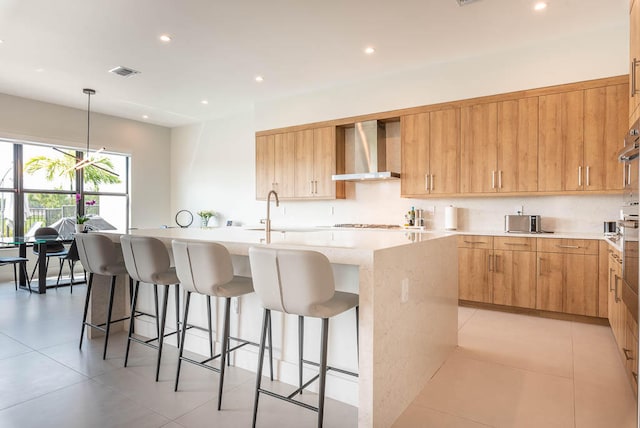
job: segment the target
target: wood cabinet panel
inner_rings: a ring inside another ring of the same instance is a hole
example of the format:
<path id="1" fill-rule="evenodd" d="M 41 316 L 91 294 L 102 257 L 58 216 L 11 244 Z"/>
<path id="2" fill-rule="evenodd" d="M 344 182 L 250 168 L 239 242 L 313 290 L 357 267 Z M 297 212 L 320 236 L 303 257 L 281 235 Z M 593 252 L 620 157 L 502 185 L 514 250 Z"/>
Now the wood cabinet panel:
<path id="1" fill-rule="evenodd" d="M 274 140 L 275 166 L 274 165 L 275 186 L 274 188 L 277 192 L 280 198 L 290 198 L 295 196 L 295 192 L 294 185 L 295 181 L 296 153 L 296 137 L 294 133 L 285 133 L 283 134 L 276 134 Z"/>
<path id="2" fill-rule="evenodd" d="M 494 250 L 493 254 L 494 258 L 493 269 L 493 303 L 497 304 L 528 308 L 535 308 L 536 304 L 536 253 L 531 251 L 526 251 Z"/>
<path id="3" fill-rule="evenodd" d="M 490 284 L 489 261 L 490 250 L 469 248 L 458 248 L 459 264 L 459 299 L 479 302 L 492 303 L 492 288 Z"/>
<path id="4" fill-rule="evenodd" d="M 598 253 L 598 240 L 572 239 L 540 238 L 539 238 L 537 243 L 538 251 L 543 252 L 561 253 L 580 254 L 589 254 L 594 255 Z"/>
<path id="5" fill-rule="evenodd" d="M 313 186 L 314 174 L 314 139 L 313 130 L 297 131 L 296 133 L 289 133 L 294 136 L 295 140 L 295 197 L 312 197 L 314 188 Z"/>
<path id="6" fill-rule="evenodd" d="M 598 262 L 596 255 L 563 254 L 565 264 L 564 268 L 565 274 L 564 282 L 565 296 L 564 312 L 581 315 L 593 316 L 597 316 Z"/>
<path id="7" fill-rule="evenodd" d="M 498 190 L 506 192 L 529 192 L 538 190 L 538 97 L 531 97 L 522 99 L 499 102 L 497 111 L 498 145 L 497 156 L 499 173 L 498 178 Z"/>
<path id="8" fill-rule="evenodd" d="M 425 195 L 429 193 L 428 188 L 429 160 L 430 118 L 430 113 L 423 113 L 421 114 L 409 115 L 401 117 L 401 160 L 402 164 L 401 185 L 401 195 Z"/>
<path id="9" fill-rule="evenodd" d="M 583 134 L 583 91 L 572 91 L 563 93 L 543 96 L 539 97 L 538 191 L 582 190 Z"/>
<path id="10" fill-rule="evenodd" d="M 526 237 L 494 237 L 493 248 L 497 250 L 527 251 L 536 251 L 536 238 Z"/>
<path id="11" fill-rule="evenodd" d="M 430 113 L 430 124 L 429 128 L 430 136 L 429 163 L 431 177 L 430 188 L 430 194 L 451 194 L 459 192 L 459 168 L 460 146 L 460 109 L 448 109 Z"/>
<path id="12" fill-rule="evenodd" d="M 480 193 L 493 192 L 498 189 L 497 140 L 497 103 L 488 103 L 469 106 L 461 109 L 461 164 L 460 173 L 461 177 L 460 186 L 461 193 Z"/>
<path id="13" fill-rule="evenodd" d="M 268 192 L 273 189 L 275 178 L 275 164 L 274 135 L 270 135 L 266 136 L 260 136 L 256 137 L 256 199 L 266 199 Z"/>
<path id="14" fill-rule="evenodd" d="M 627 129 L 628 103 L 628 85 L 618 85 L 585 90 L 584 148 L 584 188 L 588 191 L 614 190 L 623 188 L 623 165 L 618 161 L 617 154 Z"/>
<path id="15" fill-rule="evenodd" d="M 331 178 L 336 172 L 336 158 L 337 154 L 336 139 L 336 132 L 335 127 L 322 127 L 313 130 L 313 150 L 314 182 L 314 197 L 319 198 L 335 198 L 337 186 L 344 186 L 344 182 L 338 183 L 334 182 Z"/>
<path id="16" fill-rule="evenodd" d="M 598 317 L 604 318 L 608 318 L 608 288 L 609 266 L 609 255 L 610 247 L 608 243 L 604 241 L 599 241 L 598 262 Z"/>
<path id="17" fill-rule="evenodd" d="M 630 11 L 630 50 L 629 61 L 630 67 L 629 78 L 630 94 L 629 99 L 629 113 L 630 113 L 629 128 L 640 117 L 640 93 L 636 90 L 640 89 L 640 71 L 637 66 L 640 59 L 640 2 L 636 1 L 632 5 Z"/>
<path id="18" fill-rule="evenodd" d="M 564 254 L 542 253 L 537 253 L 537 281 L 536 308 L 544 310 L 560 312 L 563 312 L 564 288 L 563 280 L 564 264 Z"/>
<path id="19" fill-rule="evenodd" d="M 492 250 L 493 246 L 494 237 L 490 236 L 472 235 L 458 235 L 458 248 L 472 248 L 487 249 Z"/>

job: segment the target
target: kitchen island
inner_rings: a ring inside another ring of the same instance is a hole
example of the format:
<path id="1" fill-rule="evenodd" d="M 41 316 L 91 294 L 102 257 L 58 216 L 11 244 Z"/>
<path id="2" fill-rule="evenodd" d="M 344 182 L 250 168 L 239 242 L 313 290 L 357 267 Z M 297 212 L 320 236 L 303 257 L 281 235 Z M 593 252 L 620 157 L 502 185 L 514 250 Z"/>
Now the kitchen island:
<path id="1" fill-rule="evenodd" d="M 327 380 L 327 395 L 358 406 L 358 426 L 363 427 L 389 427 L 412 401 L 457 345 L 457 313 L 458 291 L 457 239 L 450 234 L 407 231 L 353 230 L 319 230 L 315 231 L 293 232 L 272 232 L 271 247 L 314 250 L 325 254 L 333 265 L 337 289 L 360 293 L 360 339 L 359 360 L 356 356 L 355 323 L 352 311 L 339 316 L 330 323 L 329 365 L 359 371 L 357 383 L 338 374 Z M 247 252 L 250 246 L 263 244 L 264 232 L 243 230 L 237 228 L 203 229 L 188 228 L 132 230 L 131 235 L 158 237 L 169 246 L 173 239 L 196 241 L 214 241 L 222 244 L 231 252 L 236 274 L 250 276 Z M 297 383 L 296 369 L 297 347 L 296 317 L 283 316 L 274 322 L 274 342 L 277 373 L 279 380 L 293 384 Z M 259 330 L 261 311 L 255 294 L 238 303 L 232 334 L 255 341 Z M 317 329 L 306 333 L 304 354 L 311 359 L 317 358 Z M 236 365 L 255 370 L 255 351 L 246 351 L 247 355 L 233 361 Z M 92 308 L 98 309 L 105 304 L 106 295 L 94 294 Z M 107 233 L 116 241 L 120 234 L 116 231 Z M 340 386 L 332 389 L 332 383 Z"/>

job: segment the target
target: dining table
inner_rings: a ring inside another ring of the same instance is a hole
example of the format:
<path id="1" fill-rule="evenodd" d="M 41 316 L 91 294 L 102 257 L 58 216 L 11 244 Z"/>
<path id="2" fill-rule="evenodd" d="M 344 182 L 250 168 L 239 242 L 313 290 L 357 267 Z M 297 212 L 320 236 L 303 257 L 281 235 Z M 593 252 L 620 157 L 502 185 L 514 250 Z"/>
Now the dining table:
<path id="1" fill-rule="evenodd" d="M 32 291 L 41 294 L 46 293 L 47 287 L 47 253 L 46 251 L 48 242 L 54 242 L 69 243 L 73 241 L 73 236 L 49 235 L 41 235 L 36 238 L 32 237 L 18 236 L 2 238 L 0 244 L 4 247 L 18 246 L 19 254 L 20 257 L 27 257 L 27 247 L 38 246 L 38 270 L 37 287 L 31 289 Z M 26 278 L 23 270 L 20 269 L 18 281 L 19 287 L 26 290 L 28 289 L 28 282 L 32 282 L 32 279 Z"/>

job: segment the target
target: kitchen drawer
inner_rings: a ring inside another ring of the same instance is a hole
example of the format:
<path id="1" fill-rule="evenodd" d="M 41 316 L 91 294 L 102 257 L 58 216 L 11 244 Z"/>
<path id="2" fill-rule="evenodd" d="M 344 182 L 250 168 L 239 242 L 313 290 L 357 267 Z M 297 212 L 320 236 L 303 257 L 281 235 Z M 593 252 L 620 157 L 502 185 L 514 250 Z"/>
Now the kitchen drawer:
<path id="1" fill-rule="evenodd" d="M 576 254 L 593 255 L 598 254 L 598 240 L 570 239 L 538 238 L 537 240 L 537 251 L 542 252 L 559 253 Z"/>
<path id="2" fill-rule="evenodd" d="M 491 236 L 465 235 L 459 235 L 458 238 L 458 247 L 461 248 L 491 249 L 493 248 L 493 242 L 494 238 Z"/>
<path id="3" fill-rule="evenodd" d="M 530 251 L 536 251 L 536 238 L 526 237 L 494 237 L 494 250 Z"/>

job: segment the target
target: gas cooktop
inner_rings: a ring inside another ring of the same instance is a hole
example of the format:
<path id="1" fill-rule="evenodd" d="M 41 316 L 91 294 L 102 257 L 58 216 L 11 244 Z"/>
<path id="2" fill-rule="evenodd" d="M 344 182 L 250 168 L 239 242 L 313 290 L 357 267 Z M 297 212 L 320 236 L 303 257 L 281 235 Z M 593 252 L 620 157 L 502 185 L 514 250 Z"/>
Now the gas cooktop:
<path id="1" fill-rule="evenodd" d="M 378 224 L 369 224 L 349 223 L 344 224 L 336 224 L 332 227 L 341 228 L 352 228 L 373 229 L 399 229 L 402 227 L 398 225 Z"/>

